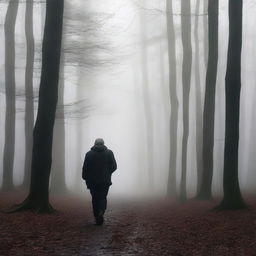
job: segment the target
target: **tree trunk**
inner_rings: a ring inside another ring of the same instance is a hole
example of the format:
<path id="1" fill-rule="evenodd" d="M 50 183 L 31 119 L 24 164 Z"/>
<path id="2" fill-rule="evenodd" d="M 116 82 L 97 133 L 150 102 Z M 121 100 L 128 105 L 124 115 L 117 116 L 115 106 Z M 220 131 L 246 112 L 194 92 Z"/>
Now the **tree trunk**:
<path id="1" fill-rule="evenodd" d="M 248 164 L 248 168 L 246 176 L 246 188 L 247 192 L 254 193 L 255 195 L 256 189 L 255 185 L 256 175 L 256 161 L 255 157 L 256 153 L 256 146 L 255 141 L 251 139 L 248 144 L 248 154 L 246 160 L 245 160 Z M 253 138 L 256 128 L 256 121 L 255 123 L 256 118 L 256 114 L 255 109 L 254 102 L 252 102 L 250 108 L 250 116 L 249 114 L 250 125 L 249 138 Z M 256 99 L 256 88 L 255 86 L 251 94 L 252 99 Z M 255 54 L 255 49 L 252 49 L 251 54 Z M 254 56 L 256 55 L 251 55 Z"/>
<path id="2" fill-rule="evenodd" d="M 212 195 L 211 189 L 212 187 L 213 165 L 214 132 L 215 105 L 216 77 L 217 79 L 218 54 L 218 14 L 219 4 L 218 0 L 209 0 L 208 11 L 208 17 L 209 25 L 208 29 L 209 33 L 208 37 L 209 47 L 208 65 L 207 68 L 206 81 L 205 100 L 204 104 L 203 125 L 203 167 L 202 182 L 200 190 L 198 196 L 199 199 L 211 199 Z"/>
<path id="3" fill-rule="evenodd" d="M 62 193 L 66 192 L 65 171 L 65 125 L 64 102 L 64 65 L 65 61 L 64 57 L 64 53 L 62 53 L 62 59 L 60 65 L 60 75 L 58 95 L 58 104 L 57 111 L 58 115 L 57 115 L 54 128 L 53 145 L 53 158 L 51 176 L 52 177 L 51 182 L 51 191 L 58 193 Z"/>
<path id="4" fill-rule="evenodd" d="M 187 163 L 187 147 L 189 132 L 189 97 L 190 91 L 191 73 L 192 57 L 191 34 L 191 13 L 190 0 L 181 1 L 181 24 L 182 36 L 183 56 L 182 73 L 183 95 L 183 128 L 182 151 L 182 171 L 181 175 L 180 196 L 180 200 L 185 201 L 187 196 L 186 195 L 186 185 Z"/>
<path id="5" fill-rule="evenodd" d="M 43 2 L 41 4 L 41 39 L 43 42 L 44 30 L 45 23 L 46 13 L 46 4 L 47 3 Z"/>
<path id="6" fill-rule="evenodd" d="M 166 0 L 166 10 L 167 24 L 168 46 L 169 68 L 169 84 L 170 102 L 171 106 L 170 119 L 170 146 L 169 169 L 169 174 L 167 188 L 167 196 L 177 197 L 176 176 L 176 172 L 177 150 L 177 143 L 178 109 L 179 105 L 177 96 L 177 92 L 176 63 L 176 55 L 175 34 L 173 16 L 172 0 Z"/>
<path id="7" fill-rule="evenodd" d="M 15 119 L 16 113 L 15 86 L 15 26 L 18 8 L 19 2 L 18 0 L 10 0 L 7 11 L 6 16 L 4 27 L 5 35 L 5 92 L 6 102 L 5 125 L 5 142 L 4 146 L 3 167 L 3 189 L 8 190 L 13 189 L 13 166 L 14 162 L 15 140 Z"/>
<path id="8" fill-rule="evenodd" d="M 42 54 L 42 69 L 39 93 L 39 102 L 36 122 L 33 133 L 33 145 L 32 160 L 31 179 L 29 195 L 22 204 L 12 211 L 32 209 L 42 213 L 51 211 L 52 209 L 49 203 L 49 181 L 52 158 L 52 142 L 56 108 L 58 97 L 58 90 L 59 70 L 61 46 L 62 30 L 63 16 L 64 0 L 47 0 L 46 13 L 46 20 L 44 34 Z"/>
<path id="9" fill-rule="evenodd" d="M 196 91 L 195 89 L 196 96 L 195 94 L 196 102 L 196 151 L 197 173 L 197 193 L 198 195 L 199 191 L 201 185 L 203 164 L 202 161 L 202 139 L 203 127 L 203 123 L 202 118 L 203 120 L 202 101 L 201 91 L 200 74 L 200 68 L 199 59 L 200 55 L 199 50 L 199 37 L 198 33 L 199 23 L 199 18 L 200 4 L 200 0 L 196 0 L 195 21 L 194 33 L 195 43 L 195 81 Z"/>
<path id="10" fill-rule="evenodd" d="M 205 68 L 207 68 L 208 60 L 208 53 L 209 55 L 208 50 L 209 50 L 208 45 L 208 25 L 207 27 L 208 21 L 208 8 L 209 0 L 203 0 L 203 6 L 204 14 L 203 23 L 204 45 L 204 58 Z"/>
<path id="11" fill-rule="evenodd" d="M 27 0 L 26 4 L 25 21 L 25 30 L 27 46 L 26 66 L 25 81 L 25 94 L 26 98 L 25 107 L 25 155 L 24 174 L 23 187 L 28 189 L 29 183 L 32 154 L 33 133 L 34 119 L 34 103 L 33 84 L 33 80 L 34 58 L 34 47 L 33 24 L 33 0 Z"/>
<path id="12" fill-rule="evenodd" d="M 82 154 L 83 147 L 82 148 L 83 142 L 83 129 L 82 124 L 83 126 L 83 120 L 79 118 L 76 121 L 76 164 L 74 165 L 75 171 L 75 179 L 74 186 L 76 191 L 82 191 L 84 184 L 84 183 L 81 177 L 81 169 L 83 161 L 82 155 L 83 153 L 84 156 L 84 151 Z M 81 99 L 81 97 L 83 94 L 83 87 L 81 86 L 84 82 L 83 81 L 83 70 L 82 66 L 79 66 L 77 72 L 78 70 L 78 84 L 76 90 L 76 95 L 77 99 Z M 83 56 L 84 59 L 87 56 Z"/>
<path id="13" fill-rule="evenodd" d="M 78 191 L 82 189 L 82 186 L 84 186 L 83 181 L 81 177 L 81 171 L 82 161 L 83 161 L 81 156 L 82 152 L 82 141 L 83 137 L 82 120 L 78 119 L 77 118 L 76 137 L 76 156 L 75 175 L 75 187 L 76 191 Z M 82 84 L 81 81 L 77 87 L 77 98 L 81 97 L 81 93 L 82 95 L 80 84 Z M 81 78 L 80 80 L 82 80 Z"/>
<path id="14" fill-rule="evenodd" d="M 153 157 L 154 159 L 153 148 L 153 122 L 151 108 L 149 90 L 148 72 L 148 68 L 147 43 L 146 45 L 147 34 L 146 21 L 144 12 L 142 9 L 141 22 L 141 29 L 142 49 L 141 53 L 142 67 L 142 83 L 144 99 L 144 109 L 145 113 L 146 129 L 145 133 L 146 135 L 146 146 L 147 158 L 148 168 L 149 186 L 152 190 L 154 186 L 154 174 L 153 172 L 154 168 L 154 164 Z M 142 2 L 145 3 L 145 1 Z"/>
<path id="15" fill-rule="evenodd" d="M 242 7 L 243 5 L 242 0 L 229 0 L 229 36 L 228 53 L 225 91 L 226 89 L 226 125 L 225 138 L 224 161 L 224 178 L 223 182 L 224 192 L 224 198 L 220 204 L 220 208 L 225 209 L 238 209 L 246 207 L 241 194 L 239 185 L 238 174 L 238 156 L 239 134 L 239 121 L 240 101 L 241 79 L 241 59 L 242 37 Z"/>

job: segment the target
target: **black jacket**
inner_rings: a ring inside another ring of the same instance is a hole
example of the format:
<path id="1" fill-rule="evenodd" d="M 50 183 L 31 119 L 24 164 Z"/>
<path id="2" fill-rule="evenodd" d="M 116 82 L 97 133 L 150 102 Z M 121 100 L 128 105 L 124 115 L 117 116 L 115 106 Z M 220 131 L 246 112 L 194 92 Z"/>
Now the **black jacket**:
<path id="1" fill-rule="evenodd" d="M 110 185 L 112 184 L 111 180 L 111 176 L 113 172 L 117 169 L 117 165 L 114 156 L 113 152 L 103 145 L 96 145 L 92 147 L 90 151 L 86 153 L 83 166 L 82 177 L 86 182 L 88 189 L 91 185 L 98 184 L 106 184 Z"/>

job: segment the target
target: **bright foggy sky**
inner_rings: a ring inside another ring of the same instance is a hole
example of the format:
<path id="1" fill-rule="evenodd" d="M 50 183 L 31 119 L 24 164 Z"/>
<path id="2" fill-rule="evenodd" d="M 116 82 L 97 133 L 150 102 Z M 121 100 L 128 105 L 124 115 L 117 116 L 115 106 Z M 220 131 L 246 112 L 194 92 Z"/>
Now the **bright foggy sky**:
<path id="1" fill-rule="evenodd" d="M 148 179 L 146 154 L 147 144 L 145 133 L 144 98 L 142 86 L 141 41 L 141 31 L 145 29 L 148 40 L 157 37 L 162 38 L 154 43 L 148 43 L 147 50 L 148 63 L 147 63 L 150 99 L 153 118 L 155 193 L 164 193 L 166 189 L 168 166 L 169 144 L 169 130 L 168 65 L 165 17 L 165 2 L 157 0 L 145 0 L 146 5 L 143 10 L 143 0 L 72 0 L 73 9 L 65 10 L 66 17 L 78 11 L 85 14 L 92 13 L 97 20 L 102 12 L 111 16 L 96 31 L 98 43 L 104 45 L 106 41 L 110 50 L 97 53 L 98 58 L 105 56 L 112 59 L 111 63 L 96 69 L 91 69 L 88 65 L 75 67 L 65 63 L 65 104 L 84 99 L 84 106 L 89 106 L 88 118 L 81 120 L 69 118 L 65 121 L 66 126 L 66 174 L 68 185 L 72 186 L 76 175 L 80 175 L 84 154 L 92 145 L 96 137 L 103 137 L 108 145 L 114 152 L 117 159 L 118 169 L 113 176 L 112 194 L 125 194 L 132 191 L 136 192 L 136 188 L 146 192 Z M 247 186 L 247 173 L 252 173 L 256 162 L 249 154 L 255 152 L 251 142 L 252 138 L 250 134 L 255 126 L 256 117 L 253 110 L 253 105 L 255 93 L 255 51 L 256 37 L 255 33 L 256 15 L 256 4 L 251 0 L 244 0 L 244 18 L 242 72 L 241 110 L 240 169 L 241 183 L 242 187 Z M 224 138 L 224 84 L 227 50 L 228 29 L 227 0 L 220 0 L 219 35 L 219 60 L 216 96 L 216 106 L 214 170 L 214 190 L 221 188 Z M 190 98 L 190 133 L 188 145 L 188 176 L 189 190 L 194 192 L 196 179 L 195 142 L 195 97 L 194 66 L 193 62 Z M 16 29 L 16 73 L 17 91 L 24 91 L 25 44 L 24 29 L 24 7 L 21 3 L 18 14 Z M 15 164 L 15 180 L 17 184 L 21 182 L 24 157 L 24 114 L 22 110 L 25 102 L 21 99 L 16 103 L 20 110 L 17 116 Z M 0 154 L 2 158 L 4 139 L 4 111 L 5 107 L 4 90 L 4 41 L 3 24 L 7 5 L 0 1 L 0 39 L 0 73 L 1 97 L 0 134 Z M 179 116 L 182 116 L 182 92 L 181 73 L 182 57 L 180 15 L 174 15 L 176 38 L 176 51 L 178 96 L 180 104 Z M 34 11 L 34 33 L 37 43 L 42 40 L 42 16 L 41 4 L 35 4 Z M 205 70 L 203 55 L 203 16 L 199 16 L 200 64 L 202 96 L 204 92 Z M 178 154 L 177 163 L 178 171 L 177 180 L 179 185 L 181 161 L 182 119 L 180 117 L 178 125 Z M 79 21 L 73 36 L 79 40 L 84 40 L 81 35 L 84 24 Z M 180 0 L 173 0 L 174 14 L 180 13 Z M 192 16 L 192 45 L 194 54 L 194 16 Z M 39 74 L 35 75 L 34 84 L 36 93 L 39 83 Z M 144 13 L 146 23 L 142 26 L 140 22 L 140 15 Z M 195 13 L 195 0 L 191 3 L 192 13 Z M 199 13 L 203 13 L 202 0 Z M 70 37 L 64 39 L 68 45 Z M 85 185 L 81 182 L 81 187 Z"/>

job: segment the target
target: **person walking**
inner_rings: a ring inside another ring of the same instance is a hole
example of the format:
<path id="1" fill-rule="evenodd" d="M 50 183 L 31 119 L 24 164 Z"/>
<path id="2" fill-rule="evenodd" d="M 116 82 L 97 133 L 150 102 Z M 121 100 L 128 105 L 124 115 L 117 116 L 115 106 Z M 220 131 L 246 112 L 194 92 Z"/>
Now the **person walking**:
<path id="1" fill-rule="evenodd" d="M 90 191 L 92 198 L 93 213 L 96 221 L 96 225 L 102 225 L 104 221 L 104 214 L 107 207 L 107 197 L 110 185 L 112 185 L 111 178 L 112 174 L 117 168 L 116 161 L 113 152 L 104 145 L 104 141 L 101 137 L 95 140 L 94 146 L 86 153 L 83 165 L 82 172 L 82 178 L 85 180 L 87 187 Z"/>

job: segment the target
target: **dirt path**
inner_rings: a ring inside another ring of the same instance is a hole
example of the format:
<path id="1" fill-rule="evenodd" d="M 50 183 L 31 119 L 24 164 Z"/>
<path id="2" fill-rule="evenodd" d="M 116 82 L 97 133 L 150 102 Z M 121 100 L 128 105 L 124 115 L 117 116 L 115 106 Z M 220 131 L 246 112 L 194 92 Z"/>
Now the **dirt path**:
<path id="1" fill-rule="evenodd" d="M 0 256 L 21 256 L 25 255 L 34 256 L 52 255 L 61 256 L 86 255 L 95 256 L 150 255 L 165 256 L 178 255 L 183 256 L 196 255 L 215 256 L 220 255 L 245 256 L 256 255 L 256 199 L 249 200 L 253 209 L 240 211 L 213 212 L 211 210 L 218 201 L 205 202 L 190 201 L 183 205 L 176 205 L 168 201 L 160 200 L 155 200 L 151 202 L 112 201 L 106 214 L 105 223 L 102 227 L 96 226 L 92 217 L 90 201 L 68 197 L 64 199 L 57 198 L 52 201 L 60 213 L 48 215 L 36 215 L 30 212 L 10 214 L 0 213 Z M 17 200 L 17 195 L 1 194 L 0 201 L 1 209 L 8 207 Z"/>

